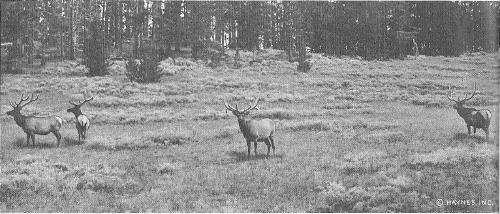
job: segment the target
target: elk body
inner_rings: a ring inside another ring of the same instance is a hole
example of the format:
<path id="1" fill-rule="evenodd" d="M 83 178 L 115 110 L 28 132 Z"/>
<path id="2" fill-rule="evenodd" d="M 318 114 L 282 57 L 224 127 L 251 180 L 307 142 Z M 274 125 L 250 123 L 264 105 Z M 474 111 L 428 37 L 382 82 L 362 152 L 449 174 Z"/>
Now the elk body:
<path id="1" fill-rule="evenodd" d="M 455 102 L 453 108 L 456 109 L 459 116 L 463 118 L 466 124 L 468 130 L 468 134 L 471 135 L 471 127 L 472 127 L 475 135 L 477 128 L 483 129 L 486 135 L 486 139 L 489 139 L 489 129 L 490 121 L 492 116 L 490 110 L 480 110 L 473 108 L 468 108 L 464 107 L 465 102 L 473 98 L 477 92 L 475 84 L 474 86 L 474 90 L 471 96 L 469 97 L 466 96 L 464 99 L 460 99 L 458 96 L 456 100 L 452 97 L 454 92 L 450 89 L 447 98 L 451 101 Z"/>
<path id="2" fill-rule="evenodd" d="M 29 141 L 31 137 L 33 146 L 35 143 L 35 135 L 46 135 L 52 133 L 56 136 L 57 140 L 57 146 L 59 146 L 61 138 L 61 135 L 59 131 L 62 125 L 63 121 L 60 117 L 54 116 L 39 117 L 37 116 L 26 116 L 21 114 L 22 108 L 32 102 L 38 100 L 38 95 L 35 99 L 33 93 L 30 100 L 28 95 L 25 99 L 23 94 L 19 103 L 14 103 L 10 102 L 10 104 L 13 108 L 13 110 L 7 112 L 7 115 L 13 116 L 14 119 L 17 125 L 23 129 L 27 136 L 27 143 L 29 146 Z M 21 104 L 26 101 L 29 101 L 23 104 Z"/>
<path id="3" fill-rule="evenodd" d="M 273 135 L 275 131 L 275 125 L 273 121 L 269 119 L 255 120 L 246 118 L 250 112 L 250 110 L 257 109 L 258 98 L 256 99 L 253 105 L 242 111 L 238 110 L 237 106 L 234 108 L 228 104 L 226 100 L 224 102 L 226 109 L 230 111 L 237 117 L 238 121 L 239 127 L 247 143 L 248 153 L 248 157 L 250 157 L 251 147 L 251 143 L 254 142 L 254 152 L 257 156 L 257 142 L 265 142 L 267 149 L 267 156 L 269 156 L 271 146 L 273 150 L 273 154 L 275 154 L 275 147 L 274 142 Z"/>
<path id="4" fill-rule="evenodd" d="M 76 128 L 78 132 L 78 140 L 81 141 L 81 138 L 86 139 L 87 133 L 88 130 L 90 126 L 90 122 L 87 116 L 81 112 L 81 106 L 87 102 L 92 100 L 94 98 L 92 97 L 88 99 L 84 99 L 84 101 L 78 103 L 78 104 L 72 102 L 68 102 L 73 105 L 73 107 L 66 110 L 69 112 L 73 113 L 76 119 L 75 124 L 76 122 Z"/>

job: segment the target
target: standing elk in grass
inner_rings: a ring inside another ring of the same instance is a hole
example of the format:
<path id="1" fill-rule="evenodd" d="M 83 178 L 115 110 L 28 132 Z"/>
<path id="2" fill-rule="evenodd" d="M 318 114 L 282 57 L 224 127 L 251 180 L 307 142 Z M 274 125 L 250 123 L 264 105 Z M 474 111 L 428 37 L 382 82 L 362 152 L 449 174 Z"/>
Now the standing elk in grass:
<path id="1" fill-rule="evenodd" d="M 85 100 L 77 104 L 72 102 L 68 102 L 73 105 L 73 107 L 66 110 L 69 112 L 73 113 L 76 119 L 76 128 L 78 132 L 78 139 L 80 143 L 81 139 L 81 138 L 86 139 L 87 132 L 90 126 L 90 122 L 86 115 L 83 114 L 80 109 L 82 105 L 89 101 L 93 100 L 93 97 L 86 99 Z"/>
<path id="2" fill-rule="evenodd" d="M 251 146 L 251 142 L 254 142 L 254 150 L 256 156 L 257 154 L 257 142 L 265 142 L 267 146 L 267 156 L 269 157 L 270 150 L 271 146 L 273 150 L 273 156 L 275 153 L 275 147 L 274 142 L 273 135 L 275 131 L 275 126 L 273 121 L 269 119 L 255 120 L 246 118 L 251 110 L 257 109 L 258 99 L 255 99 L 254 104 L 242 111 L 238 110 L 238 107 L 234 108 L 228 104 L 226 100 L 224 100 L 224 104 L 227 110 L 229 110 L 237 117 L 238 121 L 239 127 L 243 135 L 246 140 L 248 149 L 248 157 L 250 157 Z"/>
<path id="3" fill-rule="evenodd" d="M 449 86 L 449 93 L 447 97 L 449 100 L 455 102 L 455 105 L 452 107 L 457 110 L 457 112 L 464 120 L 466 124 L 468 130 L 468 134 L 471 135 L 471 127 L 474 127 L 474 135 L 476 132 L 476 128 L 480 128 L 484 130 L 486 135 L 486 139 L 489 139 L 489 126 L 491 118 L 491 112 L 488 110 L 480 110 L 473 108 L 466 108 L 463 106 L 465 102 L 473 98 L 477 91 L 476 84 L 474 84 L 474 91 L 470 97 L 465 96 L 464 100 L 457 97 L 456 101 L 453 97 L 453 92 Z"/>
<path id="4" fill-rule="evenodd" d="M 27 135 L 27 143 L 29 146 L 29 140 L 31 137 L 33 145 L 35 144 L 35 134 L 40 135 L 46 135 L 52 133 L 56 136 L 57 140 L 57 146 L 59 147 L 61 136 L 59 131 L 62 125 L 63 121 L 60 117 L 54 116 L 47 116 L 43 117 L 33 116 L 26 116 L 21 114 L 22 108 L 32 102 L 38 100 L 38 94 L 35 99 L 33 93 L 30 100 L 28 95 L 28 97 L 24 98 L 24 94 L 22 94 L 21 99 L 18 103 L 13 103 L 9 101 L 10 105 L 15 109 L 7 112 L 7 115 L 13 116 L 15 121 L 18 126 L 22 128 Z M 27 102 L 21 105 L 21 103 L 26 101 L 29 101 Z"/>

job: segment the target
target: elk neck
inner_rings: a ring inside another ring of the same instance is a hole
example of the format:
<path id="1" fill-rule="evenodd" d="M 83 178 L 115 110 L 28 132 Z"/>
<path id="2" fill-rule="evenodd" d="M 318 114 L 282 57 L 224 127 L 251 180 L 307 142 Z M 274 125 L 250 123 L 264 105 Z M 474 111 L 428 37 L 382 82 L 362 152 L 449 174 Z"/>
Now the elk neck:
<path id="1" fill-rule="evenodd" d="M 72 113 L 74 114 L 77 119 L 80 115 L 84 115 L 83 114 L 80 109 L 75 109 Z"/>
<path id="2" fill-rule="evenodd" d="M 244 135 L 246 135 L 248 128 L 248 122 L 251 120 L 244 118 L 238 118 L 238 122 L 240 130 L 242 131 Z"/>
<path id="3" fill-rule="evenodd" d="M 473 111 L 477 111 L 477 109 L 473 108 L 457 107 L 457 109 L 456 109 L 458 114 L 463 118 L 465 118 L 469 116 Z"/>
<path id="4" fill-rule="evenodd" d="M 25 116 L 20 113 L 14 115 L 14 119 L 17 125 L 21 127 L 25 127 L 24 126 L 26 120 L 26 116 Z"/>

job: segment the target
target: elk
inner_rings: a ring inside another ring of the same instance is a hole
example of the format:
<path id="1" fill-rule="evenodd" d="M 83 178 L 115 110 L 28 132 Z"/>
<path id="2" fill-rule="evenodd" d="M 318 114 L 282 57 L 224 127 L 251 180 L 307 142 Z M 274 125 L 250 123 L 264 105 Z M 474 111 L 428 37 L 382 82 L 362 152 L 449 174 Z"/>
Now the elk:
<path id="1" fill-rule="evenodd" d="M 255 99 L 254 103 L 246 109 L 242 111 L 238 110 L 238 107 L 235 108 L 229 105 L 225 99 L 224 104 L 226 108 L 226 113 L 228 109 L 236 116 L 238 121 L 239 127 L 243 135 L 246 140 L 248 149 L 248 158 L 250 157 L 251 147 L 251 143 L 254 142 L 254 150 L 256 156 L 257 154 L 257 142 L 265 142 L 267 149 L 267 155 L 269 158 L 270 150 L 271 146 L 273 150 L 273 155 L 275 155 L 275 147 L 274 142 L 273 135 L 275 131 L 275 125 L 273 121 L 267 118 L 260 120 L 248 119 L 246 118 L 249 114 L 251 110 L 258 110 L 257 106 L 259 99 Z"/>
<path id="2" fill-rule="evenodd" d="M 32 102 L 38 100 L 38 94 L 35 99 L 33 93 L 30 98 L 29 96 L 25 98 L 23 93 L 20 100 L 18 103 L 8 101 L 13 108 L 13 110 L 7 112 L 7 115 L 13 116 L 14 119 L 17 125 L 23 129 L 27 136 L 27 146 L 31 137 L 32 141 L 32 144 L 35 145 L 35 134 L 40 135 L 46 135 L 50 133 L 53 133 L 57 139 L 57 146 L 59 147 L 61 136 L 59 131 L 62 125 L 63 121 L 60 117 L 54 116 L 47 116 L 43 117 L 35 116 L 26 116 L 21 114 L 22 108 Z M 23 104 L 21 104 L 26 101 L 29 101 Z"/>
<path id="3" fill-rule="evenodd" d="M 457 99 L 453 99 L 453 95 L 454 93 L 449 85 L 449 93 L 447 97 L 449 100 L 455 102 L 452 108 L 456 109 L 459 116 L 463 118 L 466 124 L 468 130 L 468 134 L 471 135 L 471 128 L 473 126 L 474 136 L 476 132 L 476 128 L 480 128 L 484 130 L 487 140 L 489 137 L 489 126 L 491 118 L 491 112 L 488 110 L 480 110 L 473 108 L 466 108 L 463 106 L 465 102 L 471 99 L 475 96 L 477 91 L 476 84 L 474 84 L 474 91 L 470 97 L 465 96 L 465 98 L 461 99 L 458 96 Z"/>
<path id="4" fill-rule="evenodd" d="M 82 113 L 80 109 L 82 105 L 94 99 L 91 97 L 87 99 L 84 98 L 84 101 L 81 101 L 77 104 L 78 103 L 68 102 L 73 105 L 73 107 L 66 110 L 69 112 L 73 113 L 76 119 L 75 124 L 76 122 L 76 128 L 78 132 L 78 139 L 80 143 L 81 139 L 81 138 L 86 139 L 87 132 L 90 126 L 90 122 L 86 115 Z"/>

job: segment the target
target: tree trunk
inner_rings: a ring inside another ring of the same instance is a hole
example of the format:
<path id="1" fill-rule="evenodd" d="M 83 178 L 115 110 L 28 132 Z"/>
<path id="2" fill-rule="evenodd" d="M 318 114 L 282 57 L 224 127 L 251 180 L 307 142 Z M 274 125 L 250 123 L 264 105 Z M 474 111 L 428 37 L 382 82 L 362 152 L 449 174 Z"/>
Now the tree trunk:
<path id="1" fill-rule="evenodd" d="M 290 2 L 283 2 L 283 22 L 284 40 L 285 45 L 284 46 L 285 52 L 287 53 L 288 61 L 290 62 L 292 61 L 291 48 L 291 41 L 290 30 L 288 22 L 288 16 L 289 10 L 288 5 L 289 7 Z"/>
<path id="2" fill-rule="evenodd" d="M 240 56 L 239 55 L 239 43 L 238 45 L 241 31 L 240 33 L 241 28 L 240 25 L 241 24 L 240 22 L 241 18 L 237 18 L 238 22 L 236 23 L 235 24 L 236 28 L 235 26 L 235 51 L 236 49 L 235 56 L 235 61 L 238 61 Z M 238 10 L 241 17 L 241 2 L 238 2 Z"/>
<path id="3" fill-rule="evenodd" d="M 69 4 L 69 13 L 68 13 L 70 21 L 69 34 L 69 50 L 68 57 L 70 60 L 74 60 L 75 58 L 75 50 L 76 36 L 74 28 L 75 28 L 74 19 L 74 2 L 75 1 L 71 0 Z"/>
<path id="4" fill-rule="evenodd" d="M 134 58 L 139 59 L 140 55 L 139 51 L 140 41 L 139 42 L 140 36 L 140 30 L 139 15 L 140 11 L 139 8 L 141 3 L 138 1 L 137 0 L 136 6 L 136 10 L 134 22 L 134 26 L 133 39 L 134 39 L 133 52 Z"/>
<path id="5" fill-rule="evenodd" d="M 200 2 L 192 2 L 193 6 L 193 12 L 192 10 L 193 15 L 194 29 L 193 36 L 194 36 L 192 40 L 193 41 L 192 48 L 192 56 L 195 60 L 198 59 L 199 43 L 199 30 L 200 20 L 199 15 L 200 17 L 199 11 L 199 7 L 198 3 Z"/>
<path id="6" fill-rule="evenodd" d="M 59 38 L 60 54 L 60 59 L 63 59 L 64 57 L 64 37 L 62 32 L 59 33 Z"/>
<path id="7" fill-rule="evenodd" d="M 304 16 L 306 4 L 305 2 L 296 2 L 296 9 L 295 9 L 299 14 L 297 29 L 298 33 L 297 38 L 298 42 L 297 40 L 298 55 L 299 53 L 298 60 L 299 64 L 298 67 L 298 71 L 301 72 L 305 72 L 309 71 L 310 67 L 310 66 L 309 62 L 306 62 L 306 55 L 305 34 L 305 21 Z"/>

